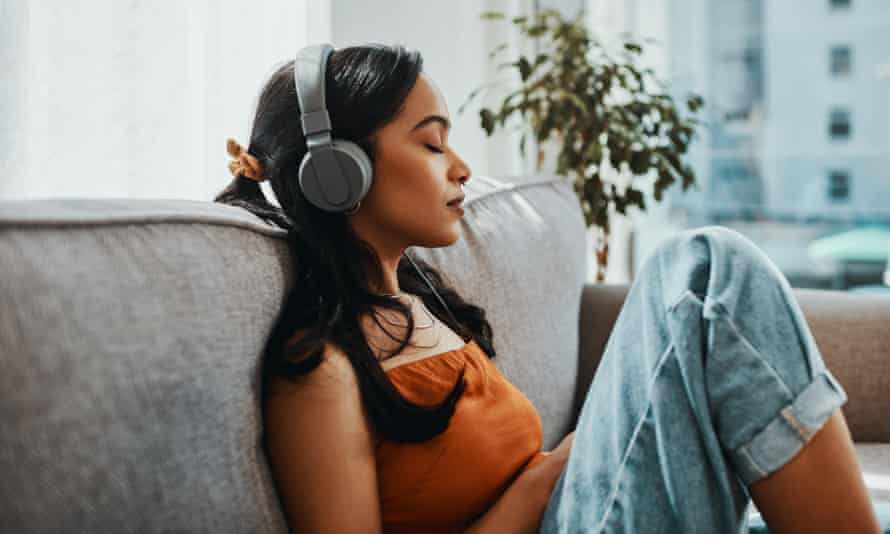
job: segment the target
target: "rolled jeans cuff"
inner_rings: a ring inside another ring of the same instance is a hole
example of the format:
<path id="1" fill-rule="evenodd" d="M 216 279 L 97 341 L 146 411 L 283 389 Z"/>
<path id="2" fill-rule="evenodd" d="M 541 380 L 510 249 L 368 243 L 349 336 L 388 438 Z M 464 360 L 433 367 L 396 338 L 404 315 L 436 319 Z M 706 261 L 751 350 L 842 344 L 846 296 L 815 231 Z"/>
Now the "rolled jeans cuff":
<path id="1" fill-rule="evenodd" d="M 840 384 L 827 368 L 822 368 L 810 383 L 761 430 L 748 441 L 731 452 L 731 456 L 741 480 L 748 486 L 775 471 L 791 460 L 822 427 L 831 415 L 847 401 L 846 393 Z"/>

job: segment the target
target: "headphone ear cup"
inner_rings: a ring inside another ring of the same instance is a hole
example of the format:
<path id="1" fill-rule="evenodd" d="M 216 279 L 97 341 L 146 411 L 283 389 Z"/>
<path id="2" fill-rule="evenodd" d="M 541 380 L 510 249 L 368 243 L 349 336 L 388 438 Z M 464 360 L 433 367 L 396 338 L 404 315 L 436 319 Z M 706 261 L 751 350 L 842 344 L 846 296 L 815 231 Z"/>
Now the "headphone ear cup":
<path id="1" fill-rule="evenodd" d="M 373 177 L 373 164 L 365 151 L 354 142 L 342 139 L 333 139 L 332 144 L 335 149 L 347 153 L 352 161 L 356 162 L 360 170 L 361 179 L 361 186 L 359 200 L 363 199 L 370 188 Z"/>
<path id="2" fill-rule="evenodd" d="M 362 200 L 370 187 L 372 175 L 372 165 L 369 158 L 359 146 L 349 141 L 334 139 L 329 150 L 315 153 L 307 152 L 300 164 L 299 173 L 299 187 L 308 201 L 320 209 L 337 212 L 349 210 L 357 203 Z M 336 199 L 342 199 L 341 203 L 333 204 L 329 201 L 332 197 Z"/>

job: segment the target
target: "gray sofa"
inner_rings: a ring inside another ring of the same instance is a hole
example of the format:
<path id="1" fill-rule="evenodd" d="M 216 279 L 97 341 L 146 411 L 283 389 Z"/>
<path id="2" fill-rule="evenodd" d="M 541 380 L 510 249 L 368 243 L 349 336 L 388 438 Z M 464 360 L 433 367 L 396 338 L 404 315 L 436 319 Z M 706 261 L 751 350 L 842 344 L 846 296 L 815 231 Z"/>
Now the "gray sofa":
<path id="1" fill-rule="evenodd" d="M 208 202 L 158 199 L 58 199 L 0 202 L 0 474 L 0 527 L 4 532 L 275 533 L 287 531 L 261 444 L 259 353 L 293 278 L 284 233 L 242 209 Z M 544 449 L 551 448 L 571 429 L 627 287 L 584 285 L 590 251 L 586 249 L 583 217 L 570 185 L 556 177 L 527 176 L 500 180 L 479 176 L 469 182 L 461 240 L 446 249 L 414 249 L 414 253 L 436 265 L 465 296 L 487 309 L 498 354 L 495 363 L 533 402 L 544 420 Z M 846 413 L 866 477 L 876 499 L 890 501 L 890 419 L 885 414 L 889 395 L 890 299 L 862 294 L 800 290 L 796 292 L 830 368 L 849 392 Z"/>

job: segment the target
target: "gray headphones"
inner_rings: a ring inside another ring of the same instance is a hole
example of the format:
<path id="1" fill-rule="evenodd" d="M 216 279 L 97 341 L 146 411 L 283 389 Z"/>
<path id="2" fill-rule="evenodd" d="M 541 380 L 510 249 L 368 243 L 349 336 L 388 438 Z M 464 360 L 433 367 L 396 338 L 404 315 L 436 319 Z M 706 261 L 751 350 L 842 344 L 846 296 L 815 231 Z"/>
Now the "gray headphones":
<path id="1" fill-rule="evenodd" d="M 351 141 L 331 138 L 332 128 L 325 100 L 325 77 L 327 61 L 334 48 L 328 43 L 308 45 L 297 52 L 294 64 L 294 81 L 301 114 L 301 122 L 307 145 L 307 151 L 299 165 L 298 182 L 299 187 L 308 201 L 320 209 L 335 212 L 354 212 L 370 188 L 372 181 L 373 167 L 370 159 L 363 149 Z M 406 256 L 454 322 L 460 324 L 426 276 L 406 251 Z"/>
<path id="2" fill-rule="evenodd" d="M 370 188 L 373 174 L 371 160 L 361 147 L 352 142 L 342 139 L 331 139 L 331 124 L 325 101 L 325 76 L 327 60 L 334 49 L 329 43 L 306 46 L 297 53 L 294 64 L 294 75 L 296 91 L 301 114 L 301 122 L 307 145 L 307 151 L 299 166 L 298 180 L 300 189 L 310 203 L 325 211 L 342 212 L 356 209 Z"/>

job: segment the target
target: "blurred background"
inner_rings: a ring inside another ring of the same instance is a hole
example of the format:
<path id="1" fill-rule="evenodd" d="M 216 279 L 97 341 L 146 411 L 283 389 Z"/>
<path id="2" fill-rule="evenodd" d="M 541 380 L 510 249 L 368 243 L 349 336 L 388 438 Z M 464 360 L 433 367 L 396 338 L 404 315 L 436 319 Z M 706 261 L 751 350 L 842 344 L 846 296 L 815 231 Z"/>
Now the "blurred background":
<path id="1" fill-rule="evenodd" d="M 705 97 L 704 121 L 688 154 L 700 186 L 685 193 L 673 186 L 662 203 L 648 202 L 648 211 L 614 215 L 607 282 L 629 282 L 656 245 L 675 231 L 708 224 L 728 225 L 748 236 L 774 260 L 793 285 L 885 294 L 890 288 L 890 7 L 888 0 L 460 0 L 446 2 L 395 0 L 240 1 L 236 0 L 80 0 L 0 0 L 0 199 L 64 197 L 184 198 L 209 201 L 230 179 L 224 140 L 230 136 L 246 144 L 258 90 L 269 75 L 304 45 L 325 40 L 337 48 L 371 42 L 400 43 L 422 52 L 427 71 L 445 95 L 454 124 L 450 142 L 478 174 L 503 179 L 535 172 L 531 148 L 524 159 L 518 152 L 518 133 L 500 130 L 489 138 L 479 124 L 478 109 L 495 104 L 518 83 L 518 76 L 500 73 L 488 52 L 505 41 L 512 52 L 534 52 L 535 43 L 525 42 L 510 25 L 480 19 L 481 12 L 496 10 L 515 17 L 555 8 L 568 18 L 582 11 L 589 28 L 603 41 L 623 35 L 655 42 L 644 47 L 643 61 L 668 83 L 677 99 L 692 91 Z M 493 81 L 496 87 L 458 113 L 458 108 L 476 87 Z M 591 239 L 590 281 L 596 270 Z"/>

